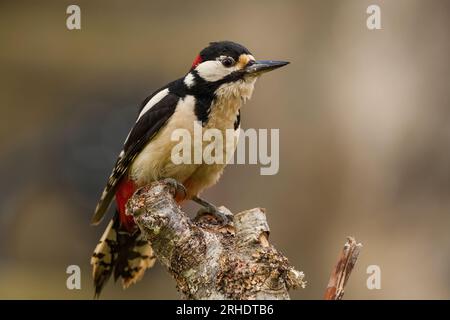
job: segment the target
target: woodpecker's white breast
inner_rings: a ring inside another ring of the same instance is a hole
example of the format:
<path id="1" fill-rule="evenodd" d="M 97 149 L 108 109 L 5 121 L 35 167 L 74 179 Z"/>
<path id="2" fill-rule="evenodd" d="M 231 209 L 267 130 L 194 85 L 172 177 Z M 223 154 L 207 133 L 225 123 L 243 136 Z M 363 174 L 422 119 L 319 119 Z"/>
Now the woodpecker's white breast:
<path id="1" fill-rule="evenodd" d="M 216 164 L 174 164 L 171 159 L 172 149 L 180 141 L 172 141 L 171 137 L 174 130 L 181 128 L 188 130 L 193 138 L 194 134 L 194 122 L 198 121 L 195 112 L 195 96 L 188 95 L 178 101 L 175 112 L 164 127 L 158 133 L 143 149 L 133 162 L 129 175 L 137 185 L 144 185 L 162 178 L 171 177 L 185 184 L 188 192 L 188 197 L 198 194 L 206 188 L 215 184 L 221 175 L 226 163 Z M 249 81 L 241 81 L 222 85 L 216 91 L 216 97 L 213 101 L 207 121 L 204 125 L 203 130 L 214 128 L 221 131 L 224 144 L 224 150 L 235 150 L 238 140 L 239 129 L 235 131 L 234 139 L 227 141 L 226 136 L 226 129 L 233 129 L 242 103 L 251 97 L 256 78 Z M 203 144 L 203 149 L 212 142 L 206 140 Z"/>
<path id="2" fill-rule="evenodd" d="M 179 142 L 171 140 L 172 132 L 177 129 L 182 128 L 189 130 L 193 136 L 193 126 L 196 119 L 195 112 L 195 97 L 188 95 L 179 100 L 174 113 L 165 125 L 149 142 L 134 160 L 130 172 L 130 177 L 139 185 L 144 185 L 156 180 L 167 177 L 171 177 L 179 181 L 183 181 L 189 177 L 196 168 L 196 165 L 185 164 L 176 166 L 171 162 L 171 154 L 172 148 Z"/>
<path id="3" fill-rule="evenodd" d="M 249 81 L 236 82 L 222 85 L 216 92 L 216 98 L 211 108 L 211 111 L 204 129 L 214 128 L 219 129 L 222 133 L 224 145 L 223 151 L 224 151 L 223 159 L 226 160 L 226 150 L 235 151 L 239 137 L 239 131 L 240 127 L 235 130 L 233 140 L 229 140 L 225 139 L 227 129 L 234 129 L 239 110 L 244 102 L 251 97 L 256 79 L 252 79 Z M 188 192 L 188 196 L 198 195 L 205 189 L 217 183 L 227 163 L 220 164 L 200 165 L 193 173 L 188 180 L 184 182 Z M 212 142 L 204 142 L 204 146 L 211 143 Z"/>

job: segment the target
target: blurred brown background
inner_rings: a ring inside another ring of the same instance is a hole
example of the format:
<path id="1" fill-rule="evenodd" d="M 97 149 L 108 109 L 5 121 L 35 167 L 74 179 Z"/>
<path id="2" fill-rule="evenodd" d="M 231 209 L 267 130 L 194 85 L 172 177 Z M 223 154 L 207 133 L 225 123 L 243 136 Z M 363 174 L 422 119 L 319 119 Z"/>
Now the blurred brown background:
<path id="1" fill-rule="evenodd" d="M 306 273 L 308 288 L 291 293 L 297 300 L 322 298 L 332 266 L 347 235 L 353 235 L 365 245 L 346 292 L 347 299 L 387 299 L 450 298 L 450 124 L 450 35 L 450 3 L 444 0 L 346 1 L 249 1 L 1 1 L 0 6 L 0 95 L 0 176 L 0 298 L 92 298 L 90 255 L 105 227 L 90 227 L 89 221 L 104 184 L 130 126 L 134 123 L 138 104 L 151 92 L 168 82 L 184 75 L 197 53 L 210 41 L 228 39 L 244 44 L 259 58 L 290 60 L 292 65 L 259 79 L 253 98 L 242 111 L 242 128 L 280 128 L 280 172 L 274 176 L 259 176 L 259 166 L 229 166 L 220 182 L 204 195 L 214 203 L 224 204 L 234 211 L 260 206 L 267 208 L 272 242 L 290 258 L 291 263 Z M 174 283 L 162 268 L 158 266 L 148 272 L 141 282 L 126 291 L 110 282 L 104 291 L 103 298 L 178 298 Z M 366 7 L 371 4 L 381 5 L 383 30 L 369 31 L 366 27 Z M 72 263 L 82 268 L 82 290 L 69 291 L 66 287 L 66 267 Z M 66 8 L 70 3 L 81 6 L 82 31 L 66 30 Z M 371 264 L 379 265 L 382 271 L 381 290 L 368 290 L 366 268 Z"/>

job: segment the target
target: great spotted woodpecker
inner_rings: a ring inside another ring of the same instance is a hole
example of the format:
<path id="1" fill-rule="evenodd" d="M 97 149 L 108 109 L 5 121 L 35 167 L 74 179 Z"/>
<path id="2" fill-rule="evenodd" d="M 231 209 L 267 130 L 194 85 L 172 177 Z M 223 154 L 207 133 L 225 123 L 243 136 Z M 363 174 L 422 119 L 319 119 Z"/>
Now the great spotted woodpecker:
<path id="1" fill-rule="evenodd" d="M 190 70 L 184 77 L 172 82 L 153 93 L 142 103 L 136 122 L 125 141 L 123 149 L 120 153 L 97 206 L 91 222 L 95 225 L 99 223 L 115 196 L 117 208 L 116 213 L 108 226 L 95 250 L 91 260 L 96 296 L 100 294 L 102 288 L 113 272 L 115 279 L 122 278 L 123 287 L 127 287 L 141 278 L 146 270 L 154 264 L 155 260 L 150 243 L 143 238 L 132 217 L 125 214 L 125 205 L 137 188 L 163 178 L 172 178 L 182 183 L 187 191 L 186 199 L 195 201 L 224 218 L 215 207 L 199 197 L 200 193 L 217 182 L 226 164 L 174 164 L 171 160 L 171 152 L 176 142 L 171 140 L 171 134 L 175 129 L 183 128 L 193 132 L 194 122 L 198 121 L 204 129 L 213 128 L 223 132 L 228 129 L 232 129 L 239 134 L 240 122 L 240 109 L 243 103 L 251 97 L 256 79 L 262 74 L 288 64 L 284 61 L 258 60 L 242 45 L 229 41 L 212 43 L 200 52 L 194 61 Z"/>

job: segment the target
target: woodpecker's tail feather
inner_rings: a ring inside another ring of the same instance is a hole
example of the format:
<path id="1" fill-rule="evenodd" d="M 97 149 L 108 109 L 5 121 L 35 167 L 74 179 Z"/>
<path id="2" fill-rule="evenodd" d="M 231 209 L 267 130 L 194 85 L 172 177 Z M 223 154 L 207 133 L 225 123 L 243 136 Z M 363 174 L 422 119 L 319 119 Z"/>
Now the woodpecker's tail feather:
<path id="1" fill-rule="evenodd" d="M 125 288 L 141 279 L 144 274 L 146 269 L 152 267 L 156 261 L 150 243 L 144 238 L 139 229 L 136 229 L 132 234 L 121 227 L 119 216 L 116 214 L 109 224 L 94 251 L 91 261 L 93 268 L 93 274 L 95 289 L 95 297 L 99 296 L 103 287 L 112 274 L 114 274 L 114 279 L 122 278 L 122 285 Z"/>

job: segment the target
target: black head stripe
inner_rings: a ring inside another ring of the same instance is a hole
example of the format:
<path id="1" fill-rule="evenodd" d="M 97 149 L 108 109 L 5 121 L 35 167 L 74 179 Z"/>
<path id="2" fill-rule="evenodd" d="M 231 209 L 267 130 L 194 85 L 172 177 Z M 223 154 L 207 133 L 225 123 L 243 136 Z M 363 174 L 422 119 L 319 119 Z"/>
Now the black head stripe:
<path id="1" fill-rule="evenodd" d="M 249 50 L 243 46 L 239 44 L 229 41 L 222 41 L 220 42 L 211 42 L 210 45 L 201 51 L 200 55 L 203 61 L 214 60 L 218 57 L 223 56 L 229 56 L 233 58 L 237 61 L 240 55 L 245 54 L 250 54 Z"/>

